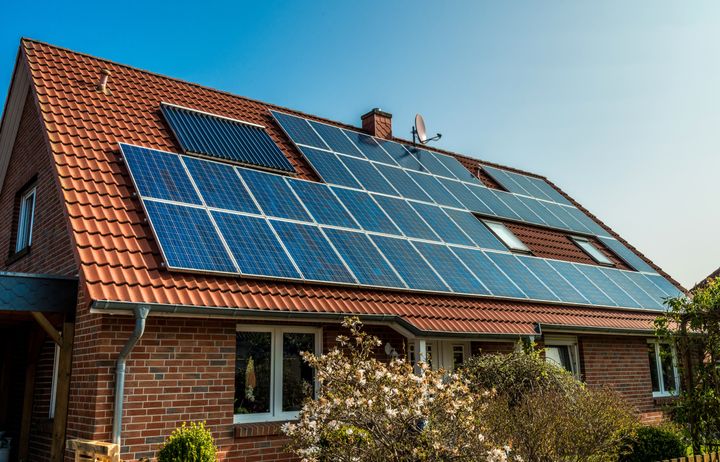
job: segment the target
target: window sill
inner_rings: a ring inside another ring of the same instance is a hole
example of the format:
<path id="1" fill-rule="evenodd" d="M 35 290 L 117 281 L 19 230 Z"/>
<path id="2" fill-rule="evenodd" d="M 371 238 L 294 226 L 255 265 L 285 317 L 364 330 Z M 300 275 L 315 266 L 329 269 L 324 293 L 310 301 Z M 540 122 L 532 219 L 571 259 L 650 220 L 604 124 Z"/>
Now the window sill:
<path id="1" fill-rule="evenodd" d="M 235 439 L 239 439 L 252 437 L 271 436 L 277 436 L 282 434 L 281 426 L 289 421 L 273 421 L 271 422 L 243 423 L 238 423 L 234 424 L 234 435 Z"/>
<path id="2" fill-rule="evenodd" d="M 677 399 L 678 395 L 674 394 L 654 394 L 653 397 L 653 401 L 655 405 L 666 405 L 671 403 L 675 400 Z"/>
<path id="3" fill-rule="evenodd" d="M 21 250 L 16 252 L 11 253 L 6 260 L 5 264 L 6 266 L 11 264 L 19 260 L 25 256 L 30 254 L 31 250 L 31 246 L 27 246 Z"/>

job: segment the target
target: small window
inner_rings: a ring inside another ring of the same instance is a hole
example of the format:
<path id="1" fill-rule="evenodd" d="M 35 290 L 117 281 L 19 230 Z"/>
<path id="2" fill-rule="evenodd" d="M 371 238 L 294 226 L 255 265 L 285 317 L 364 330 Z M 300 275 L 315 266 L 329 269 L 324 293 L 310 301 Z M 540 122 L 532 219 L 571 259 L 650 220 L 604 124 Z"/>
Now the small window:
<path id="1" fill-rule="evenodd" d="M 582 237 L 572 236 L 571 238 L 575 244 L 579 247 L 594 260 L 594 261 L 603 265 L 613 266 L 613 262 L 587 239 Z"/>
<path id="2" fill-rule="evenodd" d="M 580 373 L 577 342 L 576 338 L 547 338 L 545 341 L 545 357 L 547 362 L 553 363 L 563 368 L 577 377 L 579 377 Z"/>
<path id="3" fill-rule="evenodd" d="M 15 249 L 15 254 L 29 247 L 32 242 L 32 232 L 34 217 L 34 213 L 36 198 L 36 188 L 32 187 L 20 196 L 17 231 Z"/>
<path id="4" fill-rule="evenodd" d="M 315 392 L 315 379 L 313 370 L 301 357 L 301 352 L 310 352 L 319 353 L 320 337 L 319 329 L 296 327 L 252 327 L 244 326 L 236 332 L 236 349 L 234 419 L 235 423 L 295 419 L 307 394 Z"/>
<path id="5" fill-rule="evenodd" d="M 55 407 L 57 391 L 58 379 L 59 369 L 58 371 L 59 363 L 60 351 L 60 347 L 58 344 L 54 344 L 54 355 L 53 366 L 52 379 L 50 400 L 49 407 L 49 418 L 52 419 L 54 418 Z"/>
<path id="6" fill-rule="evenodd" d="M 497 237 L 511 250 L 526 253 L 531 253 L 530 249 L 504 224 L 500 222 L 490 221 L 485 220 L 484 222 Z"/>
<path id="7" fill-rule="evenodd" d="M 671 345 L 653 340 L 648 342 L 648 354 L 653 392 L 653 396 L 657 397 L 677 395 L 679 387 L 679 372 L 677 366 L 676 351 Z"/>

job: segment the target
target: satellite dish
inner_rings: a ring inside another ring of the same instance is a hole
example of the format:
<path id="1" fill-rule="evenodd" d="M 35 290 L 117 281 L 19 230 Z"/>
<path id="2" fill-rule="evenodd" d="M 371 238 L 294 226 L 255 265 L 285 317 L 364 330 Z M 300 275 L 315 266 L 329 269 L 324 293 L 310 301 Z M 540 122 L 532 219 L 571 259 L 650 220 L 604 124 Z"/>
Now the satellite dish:
<path id="1" fill-rule="evenodd" d="M 422 144 L 426 144 L 431 141 L 439 140 L 443 136 L 439 133 L 435 136 L 431 138 L 428 138 L 425 123 L 423 118 L 420 114 L 416 114 L 415 119 L 415 124 L 412 129 L 413 141 L 415 144 L 418 140 Z"/>

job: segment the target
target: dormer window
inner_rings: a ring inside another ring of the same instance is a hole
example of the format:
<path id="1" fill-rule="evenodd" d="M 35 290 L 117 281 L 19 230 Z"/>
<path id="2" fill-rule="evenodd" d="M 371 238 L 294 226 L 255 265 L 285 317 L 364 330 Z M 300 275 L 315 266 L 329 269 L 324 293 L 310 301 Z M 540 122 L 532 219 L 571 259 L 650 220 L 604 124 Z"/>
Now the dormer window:
<path id="1" fill-rule="evenodd" d="M 32 186 L 26 190 L 20 195 L 16 237 L 15 246 L 15 253 L 18 253 L 30 247 L 32 243 L 32 231 L 34 219 L 34 214 L 36 199 L 36 187 Z"/>
<path id="2" fill-rule="evenodd" d="M 487 226 L 510 250 L 525 253 L 531 253 L 530 249 L 503 223 L 494 221 L 484 220 L 484 222 Z"/>
<path id="3" fill-rule="evenodd" d="M 612 266 L 614 265 L 612 261 L 594 245 L 591 241 L 586 238 L 577 236 L 571 236 L 572 241 L 579 247 L 596 262 L 603 265 Z"/>

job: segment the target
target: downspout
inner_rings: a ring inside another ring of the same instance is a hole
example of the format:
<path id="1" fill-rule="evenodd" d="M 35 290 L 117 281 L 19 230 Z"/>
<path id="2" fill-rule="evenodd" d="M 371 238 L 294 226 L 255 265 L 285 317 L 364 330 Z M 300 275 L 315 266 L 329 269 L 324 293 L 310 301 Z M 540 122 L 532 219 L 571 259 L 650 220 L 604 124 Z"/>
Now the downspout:
<path id="1" fill-rule="evenodd" d="M 135 318 L 135 327 L 130 337 L 120 353 L 116 363 L 116 377 L 115 390 L 114 411 L 112 433 L 112 443 L 117 444 L 120 449 L 122 423 L 124 388 L 126 361 L 130 353 L 143 334 L 145 329 L 145 322 L 150 310 L 149 306 L 139 306 L 134 310 Z"/>

